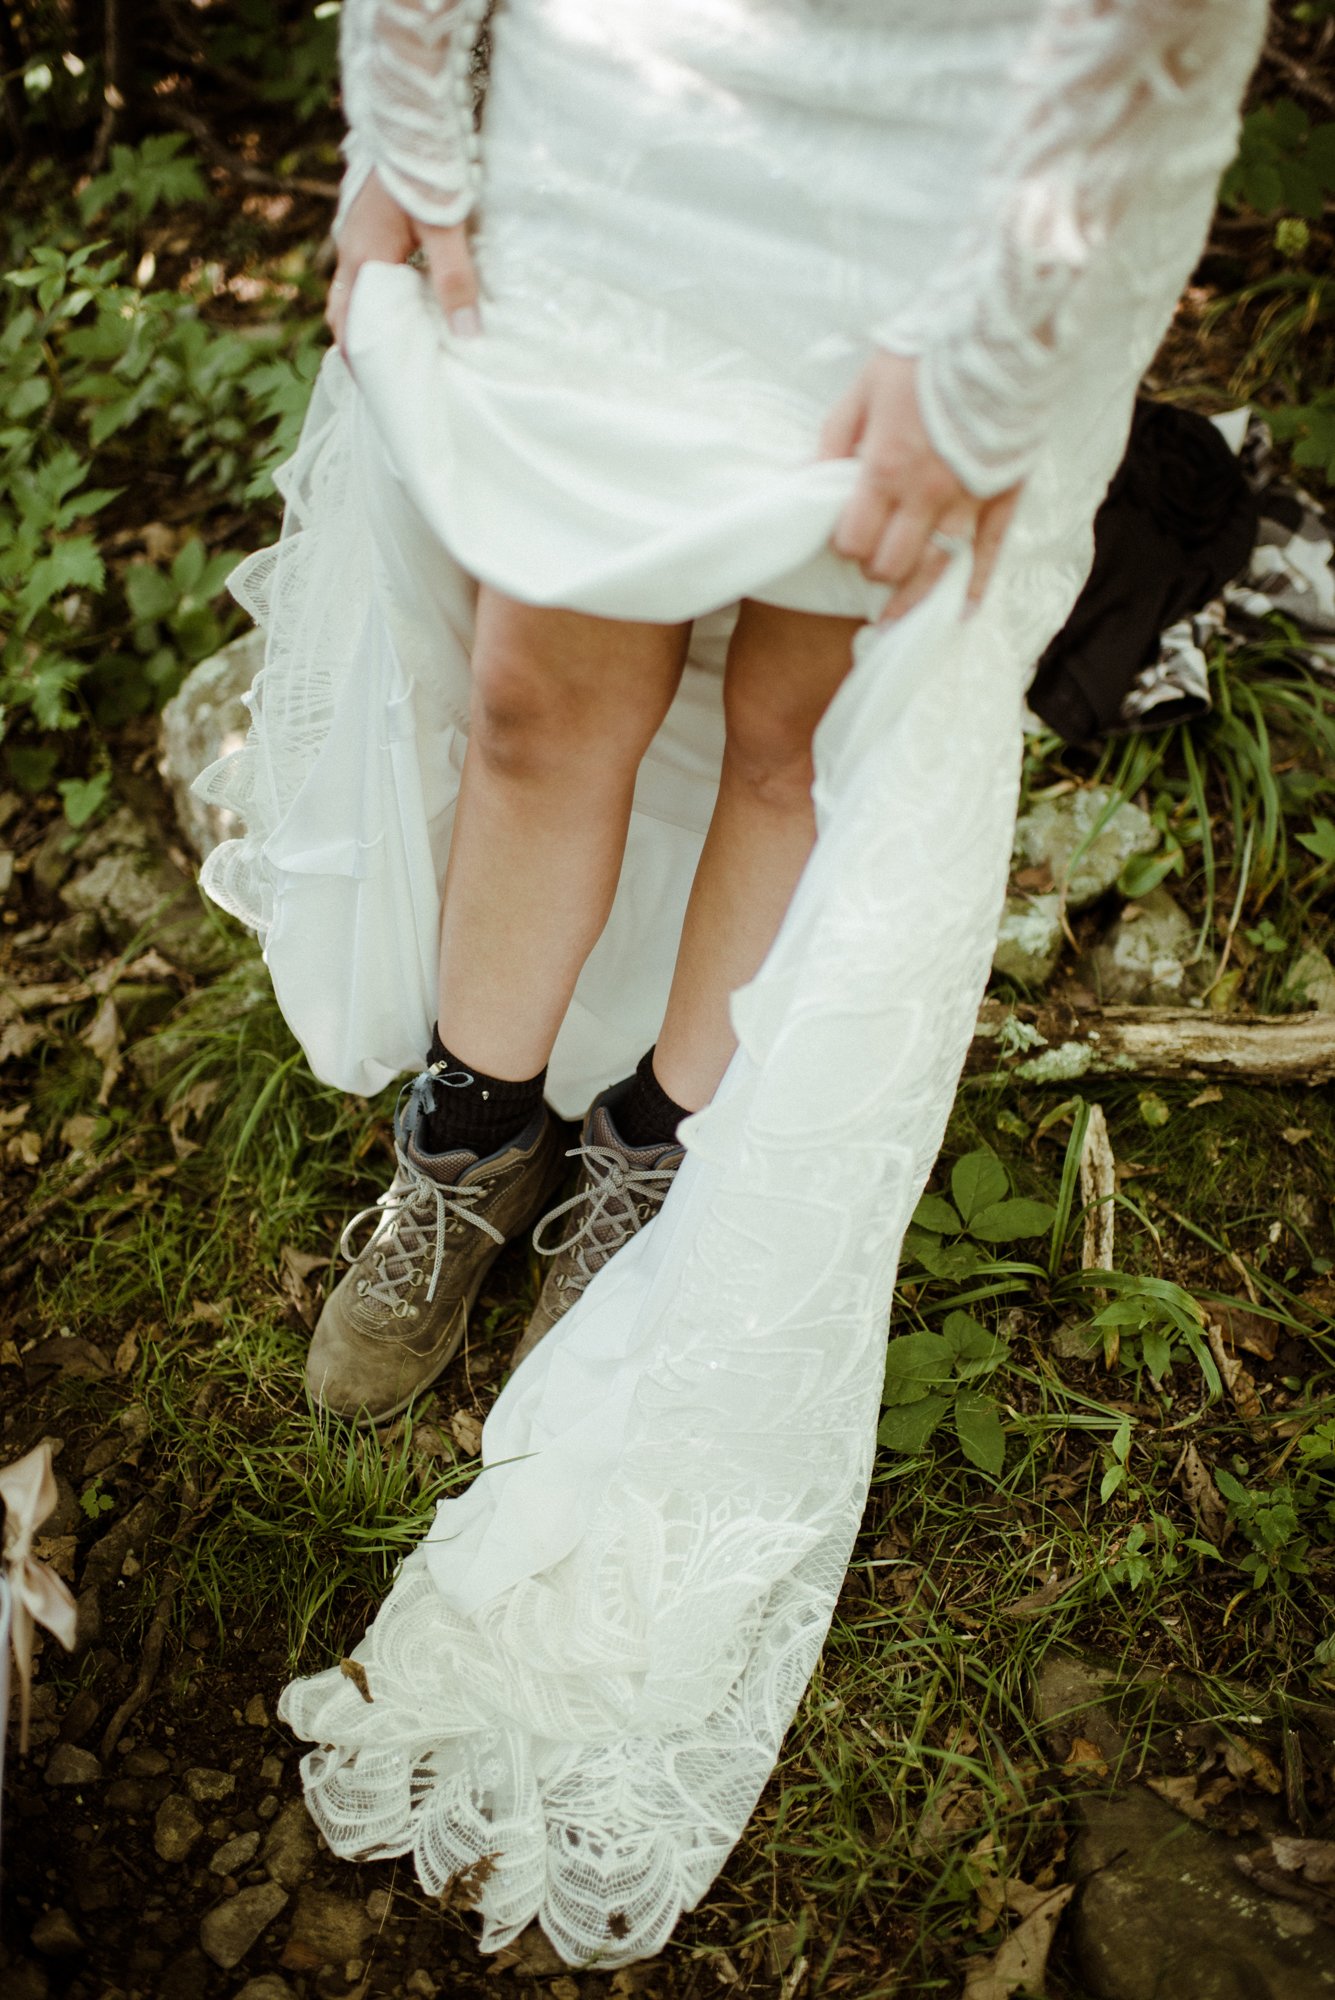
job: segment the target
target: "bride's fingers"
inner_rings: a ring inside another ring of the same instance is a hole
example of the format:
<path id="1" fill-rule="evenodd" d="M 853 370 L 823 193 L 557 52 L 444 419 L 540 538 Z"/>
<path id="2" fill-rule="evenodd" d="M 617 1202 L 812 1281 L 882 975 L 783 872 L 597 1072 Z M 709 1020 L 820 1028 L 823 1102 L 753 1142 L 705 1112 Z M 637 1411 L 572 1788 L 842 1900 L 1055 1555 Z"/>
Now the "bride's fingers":
<path id="1" fill-rule="evenodd" d="M 867 400 L 863 384 L 859 381 L 843 395 L 830 411 L 822 428 L 818 456 L 822 461 L 854 457 L 864 432 L 867 412 Z"/>
<path id="2" fill-rule="evenodd" d="M 478 310 L 479 288 L 465 228 L 460 225 L 448 228 L 419 227 L 418 234 L 426 259 L 431 284 L 452 332 L 459 337 L 470 337 L 482 330 Z"/>
<path id="3" fill-rule="evenodd" d="M 358 267 L 348 259 L 342 258 L 328 289 L 324 317 L 336 343 L 347 359 L 344 340 L 348 303 L 354 278 Z"/>
<path id="4" fill-rule="evenodd" d="M 979 512 L 974 545 L 972 569 L 967 594 L 967 604 L 970 611 L 977 609 L 984 595 L 1018 500 L 1018 489 L 1013 489 L 985 502 Z"/>
<path id="5" fill-rule="evenodd" d="M 908 578 L 904 583 L 893 588 L 892 594 L 877 622 L 884 625 L 900 619 L 927 595 L 938 583 L 952 559 L 947 552 L 929 543 L 924 553 Z"/>
<path id="6" fill-rule="evenodd" d="M 920 503 L 907 502 L 898 507 L 888 523 L 867 569 L 872 580 L 889 584 L 898 590 L 907 586 L 919 569 L 929 548 L 929 539 L 934 523 L 934 515 Z"/>

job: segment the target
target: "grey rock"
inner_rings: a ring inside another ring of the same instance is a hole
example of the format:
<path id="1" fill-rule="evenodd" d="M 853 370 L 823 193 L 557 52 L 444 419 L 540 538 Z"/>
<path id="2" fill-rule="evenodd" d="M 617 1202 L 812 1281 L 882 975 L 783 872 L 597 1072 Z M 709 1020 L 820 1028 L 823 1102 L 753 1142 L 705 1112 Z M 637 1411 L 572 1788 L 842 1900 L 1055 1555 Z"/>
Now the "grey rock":
<path id="1" fill-rule="evenodd" d="M 109 1784 L 104 1795 L 104 1803 L 112 1810 L 136 1813 L 144 1811 L 148 1802 L 144 1784 L 137 1779 L 121 1778 Z"/>
<path id="2" fill-rule="evenodd" d="M 205 1916 L 200 1927 L 200 1945 L 211 1960 L 225 1970 L 229 1970 L 240 1962 L 262 1933 L 287 1904 L 288 1894 L 275 1882 L 267 1882 L 243 1890 L 218 1905 Z"/>
<path id="3" fill-rule="evenodd" d="M 259 1766 L 259 1779 L 261 1783 L 271 1788 L 281 1783 L 283 1776 L 283 1759 L 275 1752 L 271 1752 L 264 1757 Z"/>
<path id="4" fill-rule="evenodd" d="M 183 1782 L 189 1797 L 197 1802 L 216 1803 L 228 1798 L 235 1792 L 236 1780 L 232 1773 L 205 1767 L 192 1767 L 185 1772 Z"/>
<path id="5" fill-rule="evenodd" d="M 168 1863 L 184 1860 L 205 1830 L 188 1801 L 180 1795 L 172 1793 L 165 1798 L 158 1809 L 154 1824 L 154 1847 L 159 1857 Z"/>
<path id="6" fill-rule="evenodd" d="M 98 1588 L 114 1583 L 121 1575 L 126 1555 L 141 1555 L 156 1517 L 157 1507 L 152 1496 L 144 1496 L 93 1546 L 85 1560 L 80 1582 L 83 1589 Z M 127 1759 L 126 1775 L 153 1775 L 146 1771 L 131 1770 Z M 160 1768 L 167 1768 L 164 1759 Z"/>
<path id="7" fill-rule="evenodd" d="M 1015 831 L 1015 858 L 1020 865 L 1049 865 L 1056 891 L 1065 883 L 1067 908 L 1077 910 L 1086 907 L 1113 886 L 1126 862 L 1137 854 L 1150 852 L 1159 845 L 1160 835 L 1146 812 L 1128 800 L 1117 805 L 1108 821 L 1072 865 L 1072 859 L 1114 797 L 1107 787 L 1090 786 L 1040 802 L 1018 820 Z"/>
<path id="8" fill-rule="evenodd" d="M 1306 948 L 1293 960 L 1283 984 L 1283 997 L 1291 1006 L 1304 1006 L 1325 1013 L 1335 1013 L 1335 968 L 1326 954 L 1314 948 Z"/>
<path id="9" fill-rule="evenodd" d="M 234 2000 L 292 2000 L 293 1989 L 279 1974 L 263 1974 L 249 1981 L 234 1995 Z"/>
<path id="10" fill-rule="evenodd" d="M 259 1817 L 263 1820 L 273 1820 L 279 1812 L 280 1804 L 278 1796 L 273 1793 L 268 1793 L 259 1800 L 256 1810 Z"/>
<path id="11" fill-rule="evenodd" d="M 31 1943 L 38 1952 L 47 1957 L 65 1957 L 81 1954 L 85 1949 L 85 1944 L 72 1918 L 64 1908 L 58 1906 L 43 1913 L 34 1924 L 31 1934 Z"/>
<path id="12" fill-rule="evenodd" d="M 209 1863 L 210 1871 L 221 1876 L 235 1875 L 248 1865 L 254 1857 L 259 1846 L 260 1838 L 258 1830 L 235 1835 L 216 1850 Z"/>
<path id="13" fill-rule="evenodd" d="M 52 1751 L 47 1760 L 44 1776 L 47 1786 L 72 1786 L 95 1783 L 102 1778 L 102 1765 L 93 1753 L 71 1743 L 60 1743 Z"/>
<path id="14" fill-rule="evenodd" d="M 290 1802 L 276 1818 L 265 1841 L 262 1859 L 269 1876 L 287 1889 L 295 1889 L 308 1873 L 315 1859 L 316 1847 L 313 1827 L 303 1801 L 299 1799 Z"/>
<path id="15" fill-rule="evenodd" d="M 359 1955 L 362 1944 L 372 1927 L 362 1903 L 306 1883 L 299 1889 L 284 1960 L 285 1964 L 299 1961 L 311 1970 L 327 1965 L 342 1965 Z"/>
<path id="16" fill-rule="evenodd" d="M 1104 1001 L 1170 1005 L 1184 1003 L 1200 985 L 1200 971 L 1189 963 L 1195 950 L 1196 928 L 1168 891 L 1160 887 L 1149 892 L 1133 904 L 1129 904 L 1107 934 L 1081 961 L 1080 975 Z"/>
<path id="17" fill-rule="evenodd" d="M 1059 917 L 1060 897 L 1056 892 L 1040 894 L 1013 892 L 1007 896 L 998 932 L 993 961 L 994 970 L 1002 976 L 1030 985 L 1041 985 L 1052 975 L 1060 952 L 1062 933 Z"/>
<path id="18" fill-rule="evenodd" d="M 1239 1845 L 1190 1822 L 1145 1789 L 1134 1786 L 1109 1798 L 1086 1798 L 1081 1805 L 1083 1828 L 1072 1857 L 1081 1888 L 1073 1908 L 1073 1937 L 1084 1982 L 1093 2000 L 1328 2000 L 1335 1987 L 1335 1935 L 1307 1910 L 1259 1891 L 1234 1864 Z"/>
<path id="19" fill-rule="evenodd" d="M 193 796 L 190 785 L 208 765 L 242 745 L 249 727 L 249 713 L 242 700 L 263 664 L 264 635 L 255 628 L 192 669 L 175 697 L 165 705 L 161 718 L 159 771 L 170 789 L 181 829 L 200 858 L 239 830 L 234 816 Z"/>
<path id="20" fill-rule="evenodd" d="M 244 1711 L 244 1721 L 249 1727 L 268 1727 L 269 1719 L 263 1696 L 256 1694 L 247 1701 Z"/>

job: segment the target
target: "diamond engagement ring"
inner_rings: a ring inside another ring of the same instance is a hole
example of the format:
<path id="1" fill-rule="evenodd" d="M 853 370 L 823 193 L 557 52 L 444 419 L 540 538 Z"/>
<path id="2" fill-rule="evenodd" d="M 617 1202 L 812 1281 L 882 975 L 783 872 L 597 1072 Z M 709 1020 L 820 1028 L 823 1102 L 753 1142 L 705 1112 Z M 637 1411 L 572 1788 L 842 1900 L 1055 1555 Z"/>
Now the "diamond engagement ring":
<path id="1" fill-rule="evenodd" d="M 966 535 L 948 533 L 942 530 L 932 530 L 929 535 L 930 542 L 950 557 L 969 552 L 973 546 L 972 538 Z"/>

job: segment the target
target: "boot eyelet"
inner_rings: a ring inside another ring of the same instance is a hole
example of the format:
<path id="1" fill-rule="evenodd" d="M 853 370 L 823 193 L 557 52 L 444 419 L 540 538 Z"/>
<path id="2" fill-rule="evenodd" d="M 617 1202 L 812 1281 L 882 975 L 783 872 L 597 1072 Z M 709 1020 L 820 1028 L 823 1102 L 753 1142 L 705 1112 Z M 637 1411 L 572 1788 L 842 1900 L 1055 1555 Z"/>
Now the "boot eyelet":
<path id="1" fill-rule="evenodd" d="M 357 1281 L 355 1289 L 356 1295 L 360 1298 L 366 1295 L 368 1288 L 368 1281 L 364 1279 Z"/>

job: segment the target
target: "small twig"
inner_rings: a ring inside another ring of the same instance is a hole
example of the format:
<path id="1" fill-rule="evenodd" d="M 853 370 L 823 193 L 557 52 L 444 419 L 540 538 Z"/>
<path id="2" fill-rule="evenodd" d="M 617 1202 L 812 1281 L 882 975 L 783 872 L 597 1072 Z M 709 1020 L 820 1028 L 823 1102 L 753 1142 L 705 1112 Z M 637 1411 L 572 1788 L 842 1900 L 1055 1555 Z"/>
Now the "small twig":
<path id="1" fill-rule="evenodd" d="M 100 1755 L 104 1762 L 113 1755 L 126 1726 L 148 1700 L 157 1679 L 180 1578 L 174 1562 L 165 1575 L 144 1639 L 140 1671 L 133 1688 L 113 1714 L 102 1737 Z M 221 1474 L 201 1498 L 193 1465 L 183 1470 L 183 1489 L 176 1525 L 168 1541 L 168 1548 L 174 1551 L 207 1514 L 221 1485 Z"/>
<path id="2" fill-rule="evenodd" d="M 1116 1189 L 1115 1161 L 1102 1105 L 1092 1101 L 1079 1168 L 1081 1198 L 1085 1208 L 1082 1256 L 1082 1268 L 1108 1271 L 1114 1268 L 1115 1199 Z"/>
<path id="3" fill-rule="evenodd" d="M 1308 68 L 1278 46 L 1272 46 L 1267 52 L 1268 59 L 1279 69 L 1293 88 L 1307 95 L 1328 110 L 1335 111 L 1335 89 Z"/>
<path id="4" fill-rule="evenodd" d="M 119 116 L 126 102 L 121 88 L 121 49 L 119 0 L 104 0 L 103 93 L 103 109 L 89 162 L 89 175 L 97 175 L 104 167 Z"/>
<path id="5" fill-rule="evenodd" d="M 7 1253 L 26 1240 L 64 1205 L 75 1200 L 132 1154 L 140 1142 L 133 1138 L 104 1156 L 58 1191 L 39 1202 L 0 1236 L 0 1255 Z M 27 1256 L 0 1270 L 1 1287 L 31 1260 Z"/>
<path id="6" fill-rule="evenodd" d="M 221 143 L 201 117 L 167 100 L 159 100 L 154 107 L 156 114 L 192 136 L 202 151 L 214 164 L 236 179 L 253 186 L 284 193 L 298 192 L 333 202 L 337 200 L 339 191 L 337 183 L 297 176 L 282 178 L 254 166 L 241 155 Z"/>

